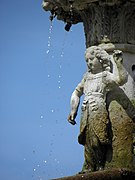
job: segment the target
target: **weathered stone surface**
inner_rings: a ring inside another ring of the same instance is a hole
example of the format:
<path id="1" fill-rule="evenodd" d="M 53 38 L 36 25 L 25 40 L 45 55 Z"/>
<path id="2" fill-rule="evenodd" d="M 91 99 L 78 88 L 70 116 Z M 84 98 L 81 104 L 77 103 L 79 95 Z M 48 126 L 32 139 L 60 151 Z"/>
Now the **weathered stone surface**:
<path id="1" fill-rule="evenodd" d="M 109 118 L 111 122 L 112 132 L 112 147 L 110 147 L 110 151 L 107 158 L 108 159 L 106 165 L 107 168 L 129 168 L 133 170 L 135 170 L 135 155 L 133 152 L 134 148 L 133 141 L 135 129 L 135 123 L 134 125 L 135 117 L 135 107 L 133 103 L 131 102 L 122 89 L 118 88 L 117 88 L 108 94 L 107 98 L 107 102 L 109 114 Z"/>
<path id="2" fill-rule="evenodd" d="M 131 44 L 135 44 L 135 1 L 133 0 L 109 0 L 105 1 L 99 0 L 84 0 L 86 1 L 78 0 L 47 0 L 43 1 L 43 7 L 46 11 L 48 10 L 55 14 L 59 20 L 63 20 L 65 22 L 71 22 L 71 24 L 75 24 L 79 22 L 83 22 L 86 39 L 86 47 L 92 46 L 93 45 L 97 45 L 103 40 L 104 36 L 107 36 L 109 40 L 113 43 Z"/>
<path id="3" fill-rule="evenodd" d="M 108 117 L 109 117 L 108 112 L 106 106 L 106 96 L 107 92 L 113 89 L 118 86 L 125 84 L 127 80 L 127 74 L 123 66 L 122 55 L 121 51 L 114 51 L 113 55 L 109 55 L 105 50 L 98 46 L 92 46 L 88 48 L 87 47 L 85 55 L 88 70 L 85 74 L 82 80 L 75 89 L 71 97 L 71 111 L 68 119 L 71 124 L 75 124 L 74 120 L 77 114 L 79 103 L 80 98 L 84 93 L 84 99 L 82 105 L 82 112 L 80 130 L 80 134 L 78 140 L 80 144 L 84 145 L 85 154 L 85 161 L 81 172 L 90 171 L 97 171 L 109 167 L 108 163 L 113 161 L 113 157 L 117 156 L 121 157 L 117 160 L 121 160 L 118 165 L 116 163 L 116 167 L 123 167 L 131 168 L 132 164 L 132 152 L 129 148 L 129 155 L 128 160 L 125 165 L 121 156 L 122 155 L 128 153 L 124 148 L 125 153 L 121 151 L 121 145 L 123 138 L 123 134 L 118 140 L 120 150 L 119 154 L 113 154 L 112 150 L 114 133 L 113 126 L 111 122 Z M 116 65 L 117 69 L 111 73 L 111 66 L 112 62 Z M 131 137 L 130 139 L 131 141 L 128 147 L 132 147 L 131 145 L 133 142 Z M 131 131 L 131 128 L 129 128 L 127 133 Z M 121 127 L 123 125 L 117 124 Z M 124 147 L 122 143 L 122 148 Z"/>
<path id="4" fill-rule="evenodd" d="M 131 3 L 135 3 L 135 0 L 44 0 L 43 3 L 43 7 L 47 12 L 47 10 L 51 10 L 51 7 L 54 6 L 62 7 L 65 11 L 68 11 L 69 9 L 70 4 L 73 3 L 73 5 L 74 9 L 80 11 L 78 10 L 83 10 L 87 8 L 88 6 L 95 5 L 105 5 L 112 6 L 121 4 L 125 4 L 126 2 Z M 47 1 L 50 4 L 46 4 Z"/>
<path id="5" fill-rule="evenodd" d="M 91 173 L 83 174 L 79 174 L 72 176 L 62 178 L 56 179 L 59 180 L 134 180 L 135 178 L 135 172 L 132 171 L 127 169 L 111 169 L 113 170 L 108 170 L 95 172 Z"/>
<path id="6" fill-rule="evenodd" d="M 114 87 L 113 91 L 109 92 L 107 95 L 107 110 L 108 110 L 111 127 L 112 142 L 107 155 L 106 160 L 105 168 L 130 168 L 131 170 L 135 170 L 135 130 L 134 126 L 135 120 L 135 60 L 135 0 L 68 0 L 44 0 L 43 7 L 46 11 L 50 11 L 52 15 L 51 20 L 56 16 L 58 20 L 62 20 L 70 25 L 82 22 L 84 26 L 85 35 L 86 39 L 86 47 L 89 47 L 93 45 L 98 45 L 107 51 L 111 55 L 113 54 L 113 50 L 118 49 L 124 51 L 124 64 L 126 69 L 128 73 L 128 81 L 122 88 Z M 69 179 L 73 179 L 82 178 L 81 175 L 76 175 L 78 176 L 66 177 Z M 89 174 L 85 174 L 83 178 L 90 179 L 94 178 L 93 176 L 89 176 Z M 115 68 L 112 63 L 112 72 Z M 120 175 L 117 179 L 121 179 Z M 135 177 L 130 178 L 135 180 Z"/>
<path id="7" fill-rule="evenodd" d="M 105 36 L 107 37 L 106 41 L 113 43 L 126 44 L 134 44 L 135 46 L 135 4 L 127 3 L 123 5 L 116 5 L 111 7 L 109 6 L 102 6 L 92 5 L 90 6 L 85 10 L 81 12 L 80 11 L 83 22 L 86 39 L 86 46 L 88 47 L 92 45 L 98 44 L 102 42 Z"/>

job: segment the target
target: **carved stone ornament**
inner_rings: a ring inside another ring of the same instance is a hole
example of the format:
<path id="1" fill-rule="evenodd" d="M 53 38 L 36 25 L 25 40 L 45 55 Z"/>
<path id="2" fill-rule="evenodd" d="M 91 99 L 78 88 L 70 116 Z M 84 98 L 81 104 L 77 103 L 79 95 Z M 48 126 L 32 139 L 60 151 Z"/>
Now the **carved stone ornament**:
<path id="1" fill-rule="evenodd" d="M 62 20 L 69 23 L 74 24 L 81 22 L 83 22 L 86 39 L 86 46 L 88 47 L 93 45 L 97 45 L 103 41 L 104 41 L 104 37 L 107 36 L 108 40 L 113 43 L 126 44 L 131 44 L 135 45 L 135 0 L 81 0 L 44 0 L 43 3 L 43 7 L 47 12 L 48 10 L 53 14 L 55 14 L 59 20 Z"/>
<path id="2" fill-rule="evenodd" d="M 122 64 L 123 60 L 122 59 L 122 51 L 114 51 L 113 55 L 109 55 L 105 50 L 98 46 L 92 46 L 87 49 L 85 54 L 88 71 L 85 73 L 83 78 L 74 91 L 71 97 L 71 111 L 68 118 L 69 122 L 74 125 L 75 119 L 80 101 L 80 97 L 84 94 L 84 99 L 82 105 L 82 110 L 80 130 L 80 134 L 78 140 L 80 144 L 84 145 L 85 155 L 85 160 L 82 172 L 83 173 L 87 171 L 92 172 L 90 171 L 102 170 L 109 166 L 105 166 L 111 161 L 110 157 L 112 156 L 113 137 L 114 139 L 111 119 L 110 121 L 106 103 L 107 97 L 107 93 L 108 93 L 115 88 L 117 88 L 127 82 L 127 74 Z M 117 71 L 111 72 L 111 66 L 113 60 L 117 67 Z M 135 110 L 133 114 L 135 115 Z"/>
<path id="3" fill-rule="evenodd" d="M 86 40 L 86 61 L 88 69 L 83 78 L 74 91 L 71 97 L 71 111 L 69 115 L 68 120 L 72 125 L 76 124 L 75 120 L 81 96 L 84 95 L 84 99 L 82 105 L 82 109 L 80 129 L 80 133 L 78 139 L 79 143 L 84 146 L 85 161 L 81 172 L 88 172 L 105 169 L 120 168 L 127 168 L 131 170 L 135 170 L 135 92 L 135 0 L 44 0 L 42 5 L 45 11 L 50 11 L 51 13 L 50 19 L 51 21 L 56 17 L 66 23 L 65 30 L 69 31 L 71 26 L 77 23 L 83 23 Z"/>

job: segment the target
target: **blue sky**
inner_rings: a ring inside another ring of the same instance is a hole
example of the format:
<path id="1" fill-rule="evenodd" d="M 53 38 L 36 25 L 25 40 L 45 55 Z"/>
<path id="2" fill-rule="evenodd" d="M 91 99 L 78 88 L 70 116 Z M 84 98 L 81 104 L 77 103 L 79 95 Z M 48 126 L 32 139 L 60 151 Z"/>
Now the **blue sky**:
<path id="1" fill-rule="evenodd" d="M 24 0 L 15 0 L 9 1 L 1 0 L 0 11 L 0 179 L 5 180 L 13 179 L 16 180 L 44 180 L 66 176 L 75 174 L 82 169 L 83 161 L 83 147 L 77 143 L 77 138 L 79 133 L 80 117 L 80 109 L 76 120 L 78 125 L 72 126 L 67 121 L 67 117 L 70 111 L 70 97 L 74 89 L 81 79 L 86 69 L 84 57 L 85 45 L 85 41 L 83 29 L 83 25 L 79 24 L 72 27 L 70 32 L 66 32 L 64 29 L 65 24 L 61 21 L 55 19 L 50 30 L 49 12 L 45 12 L 41 7 L 42 1 Z"/>

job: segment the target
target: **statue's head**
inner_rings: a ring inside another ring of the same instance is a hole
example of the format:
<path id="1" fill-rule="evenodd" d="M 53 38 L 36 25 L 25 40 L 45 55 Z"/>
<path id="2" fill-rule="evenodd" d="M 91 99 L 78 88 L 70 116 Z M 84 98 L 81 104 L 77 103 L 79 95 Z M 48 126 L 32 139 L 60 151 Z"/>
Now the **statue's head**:
<path id="1" fill-rule="evenodd" d="M 90 71 L 110 71 L 110 57 L 108 53 L 103 49 L 100 47 L 96 46 L 92 46 L 88 48 L 87 48 L 85 53 L 85 57 L 89 72 Z"/>

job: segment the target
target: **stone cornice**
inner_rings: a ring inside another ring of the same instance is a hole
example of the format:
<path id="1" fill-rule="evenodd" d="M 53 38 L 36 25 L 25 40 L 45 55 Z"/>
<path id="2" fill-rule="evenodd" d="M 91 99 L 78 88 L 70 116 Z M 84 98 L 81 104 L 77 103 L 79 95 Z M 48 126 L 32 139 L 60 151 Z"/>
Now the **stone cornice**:
<path id="1" fill-rule="evenodd" d="M 42 5 L 43 9 L 46 11 L 51 11 L 49 12 L 57 14 L 57 19 L 60 20 L 67 22 L 70 21 L 70 14 L 71 6 L 72 4 L 73 17 L 72 24 L 77 24 L 75 23 L 81 22 L 83 21 L 81 17 L 80 13 L 85 10 L 92 6 L 101 6 L 101 7 L 105 6 L 109 6 L 122 5 L 132 3 L 130 4 L 135 4 L 135 0 L 43 0 Z"/>
<path id="2" fill-rule="evenodd" d="M 112 6 L 120 4 L 131 3 L 135 3 L 135 0 L 43 0 L 42 7 L 43 5 L 44 10 L 49 11 L 51 11 L 54 7 L 58 6 L 56 7 L 60 8 L 64 9 L 62 10 L 66 12 L 70 10 L 70 5 L 72 4 L 74 10 L 79 11 L 83 10 L 92 5 L 96 5 L 103 6 L 105 5 Z"/>
<path id="3" fill-rule="evenodd" d="M 122 52 L 133 53 L 135 54 L 135 45 L 129 44 L 120 44 L 106 43 L 102 43 L 97 46 L 101 47 L 108 52 L 113 52 L 115 50 L 121 50 Z"/>
<path id="4" fill-rule="evenodd" d="M 135 45 L 129 44 L 114 44 L 116 50 L 117 49 L 124 51 L 122 52 L 134 53 L 135 55 Z"/>

